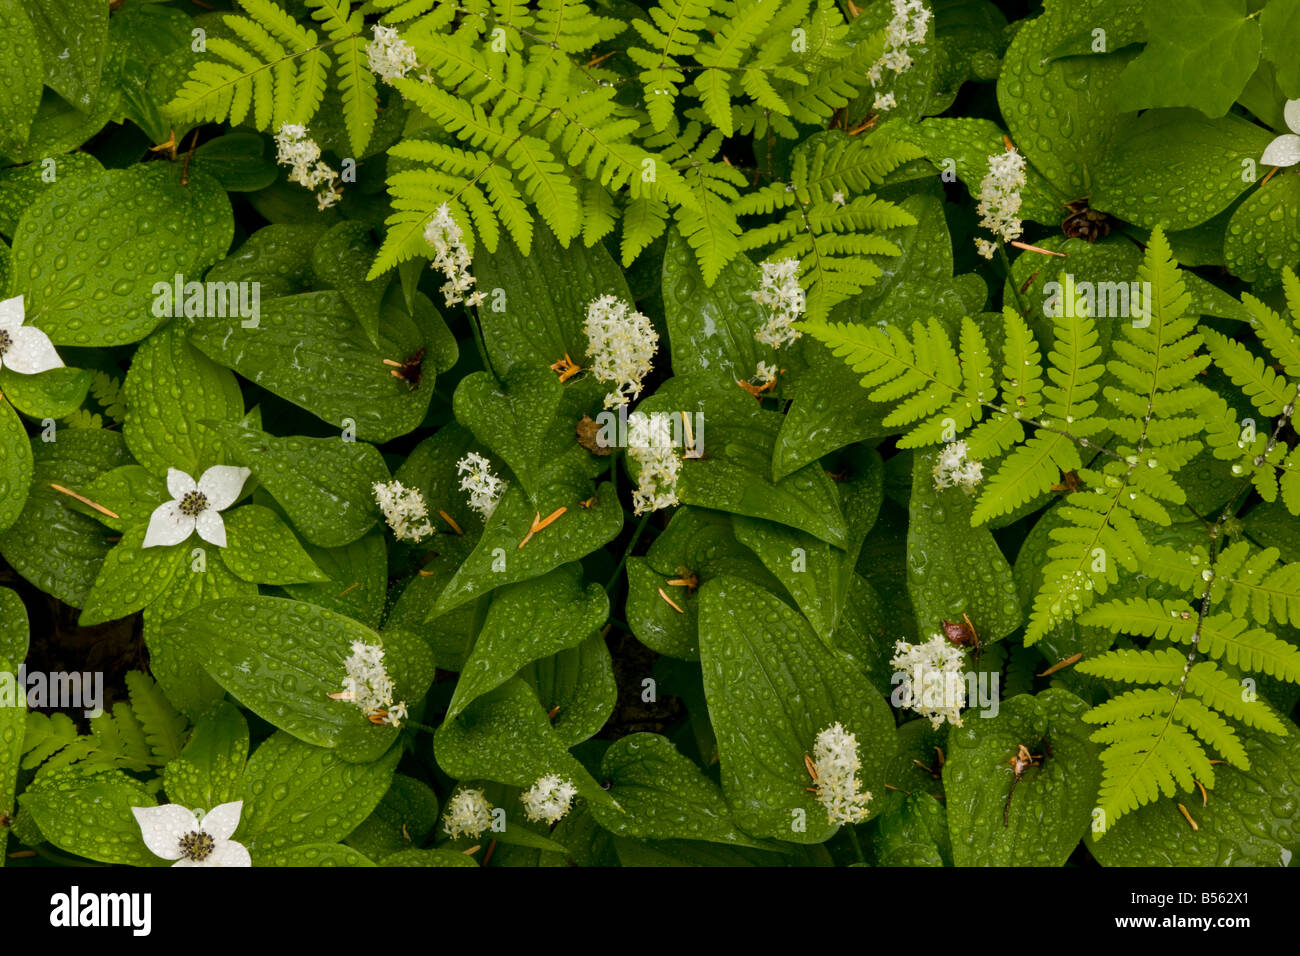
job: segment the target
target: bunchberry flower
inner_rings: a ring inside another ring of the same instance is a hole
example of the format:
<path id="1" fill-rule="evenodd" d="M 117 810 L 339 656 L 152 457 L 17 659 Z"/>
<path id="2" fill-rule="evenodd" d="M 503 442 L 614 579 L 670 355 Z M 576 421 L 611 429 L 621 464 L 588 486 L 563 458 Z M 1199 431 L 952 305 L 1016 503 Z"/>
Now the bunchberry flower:
<path id="1" fill-rule="evenodd" d="M 25 318 L 24 297 L 20 295 L 0 302 L 0 367 L 7 368 L 19 374 L 34 374 L 64 366 L 48 336 L 42 331 L 32 326 L 23 325 Z"/>
<path id="2" fill-rule="evenodd" d="M 242 800 L 218 805 L 202 816 L 178 804 L 168 804 L 152 807 L 133 807 L 132 812 L 141 830 L 143 840 L 148 849 L 160 858 L 175 861 L 173 867 L 251 867 L 251 858 L 247 848 L 231 839 L 238 826 L 242 810 Z"/>
<path id="3" fill-rule="evenodd" d="M 197 530 L 200 538 L 219 547 L 226 547 L 226 530 L 219 512 L 229 508 L 238 498 L 251 471 L 245 467 L 218 465 L 207 469 L 197 482 L 186 473 L 172 467 L 167 473 L 167 489 L 174 499 L 156 507 L 151 516 L 142 547 L 168 546 L 181 543 Z"/>

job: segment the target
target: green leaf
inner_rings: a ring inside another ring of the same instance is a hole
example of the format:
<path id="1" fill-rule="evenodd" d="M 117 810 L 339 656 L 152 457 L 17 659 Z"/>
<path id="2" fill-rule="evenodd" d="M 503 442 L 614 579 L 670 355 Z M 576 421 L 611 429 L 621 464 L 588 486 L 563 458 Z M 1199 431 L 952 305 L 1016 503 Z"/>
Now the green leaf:
<path id="1" fill-rule="evenodd" d="M 593 631 L 575 647 L 564 649 L 553 655 L 533 662 L 521 669 L 520 676 L 536 690 L 540 702 L 549 715 L 554 713 L 551 723 L 556 735 L 568 746 L 574 746 L 593 737 L 603 728 L 613 712 L 618 695 L 611 654 L 601 633 Z"/>
<path id="2" fill-rule="evenodd" d="M 258 230 L 226 258 L 212 267 L 205 279 L 210 282 L 258 282 L 260 286 L 260 301 L 292 295 L 308 288 L 311 275 L 311 252 L 319 238 L 326 232 L 326 226 L 315 221 L 306 224 L 288 223 L 273 223 Z"/>
<path id="3" fill-rule="evenodd" d="M 278 177 L 279 171 L 272 155 L 268 155 L 266 138 L 250 132 L 230 132 L 201 143 L 193 154 L 192 165 L 218 181 L 227 192 L 256 192 L 272 185 Z M 253 235 L 262 235 L 260 230 Z"/>
<path id="4" fill-rule="evenodd" d="M 8 368 L 0 369 L 0 390 L 17 409 L 34 418 L 63 418 L 75 412 L 85 400 L 92 381 L 91 372 L 66 366 L 31 375 L 22 375 Z"/>
<path id="5" fill-rule="evenodd" d="M 228 540 L 227 547 L 220 549 L 221 557 L 229 570 L 246 581 L 263 584 L 292 584 L 324 581 L 326 577 L 306 553 L 289 528 L 272 510 L 259 505 L 247 504 L 227 512 L 224 516 Z"/>
<path id="6" fill-rule="evenodd" d="M 358 762 L 375 760 L 389 748 L 397 736 L 396 727 L 372 724 L 354 704 L 329 697 L 342 689 L 346 662 L 354 642 L 384 646 L 385 668 L 396 684 L 394 700 L 413 704 L 421 698 L 433 679 L 433 661 L 423 641 L 402 631 L 388 631 L 382 637 L 353 619 L 316 606 L 278 597 L 210 601 L 165 623 L 163 631 L 185 648 L 219 684 L 259 716 L 307 743 L 337 750 L 342 759 Z"/>
<path id="7" fill-rule="evenodd" d="M 348 844 L 373 859 L 379 859 L 424 843 L 433 830 L 438 817 L 439 805 L 434 792 L 420 780 L 399 773 L 394 776 L 388 791 L 370 816 L 347 837 Z"/>
<path id="8" fill-rule="evenodd" d="M 122 618 L 146 607 L 167 590 L 174 578 L 185 573 L 183 569 L 197 540 L 170 546 L 143 548 L 145 528 L 137 526 L 124 533 L 116 546 L 108 553 L 87 597 L 78 623 L 84 627 Z"/>
<path id="9" fill-rule="evenodd" d="M 1262 57 L 1273 65 L 1278 85 L 1288 99 L 1300 98 L 1300 64 L 1295 55 L 1296 38 L 1300 35 L 1300 0 L 1270 0 L 1259 17 L 1262 37 Z"/>
<path id="10" fill-rule="evenodd" d="M 224 424 L 213 426 L 229 450 L 233 460 L 250 468 L 254 476 L 285 511 L 296 530 L 312 543 L 321 547 L 338 547 L 357 540 L 373 527 L 380 513 L 374 497 L 373 485 L 389 481 L 388 470 L 375 446 L 342 438 L 276 437 L 240 424 Z"/>
<path id="11" fill-rule="evenodd" d="M 950 729 L 943 776 L 954 863 L 958 866 L 1062 866 L 1090 824 L 1101 772 L 1095 746 L 1089 739 L 1090 729 L 1080 720 L 1088 704 L 1066 691 L 1050 688 L 1034 696 L 1022 694 L 1003 701 L 997 716 L 970 713 L 963 727 Z M 1021 744 L 1041 760 L 1038 766 L 1027 767 L 1007 800 L 1015 774 L 1011 764 Z"/>
<path id="12" fill-rule="evenodd" d="M 34 472 L 33 452 L 23 422 L 7 402 L 0 400 L 0 531 L 7 529 L 18 520 L 27 502 Z"/>
<path id="13" fill-rule="evenodd" d="M 151 335 L 137 348 L 123 386 L 127 414 L 122 430 L 129 449 L 138 462 L 160 477 L 165 477 L 169 468 L 177 468 L 197 479 L 209 466 L 230 463 L 217 432 L 210 426 L 217 422 L 238 422 L 244 415 L 243 398 L 234 374 L 209 359 L 187 342 L 184 320 L 175 321 Z"/>
<path id="14" fill-rule="evenodd" d="M 100 862 L 141 866 L 165 866 L 166 862 L 155 856 L 144 846 L 140 828 L 131 811 L 133 807 L 147 808 L 156 805 L 156 800 L 143 785 L 117 770 L 89 770 L 74 766 L 41 774 L 21 796 L 21 810 L 31 814 L 45 839 L 65 851 Z"/>
<path id="15" fill-rule="evenodd" d="M 1290 174 L 1275 176 L 1243 201 L 1232 214 L 1224 239 L 1224 258 L 1228 270 L 1244 280 L 1257 283 L 1257 291 L 1280 284 L 1279 273 L 1284 266 L 1294 267 L 1300 260 L 1300 176 Z"/>
<path id="16" fill-rule="evenodd" d="M 826 647 L 800 615 L 771 594 L 743 580 L 723 576 L 702 588 L 700 610 L 700 652 L 710 716 L 717 734 L 723 788 L 737 824 L 749 833 L 799 843 L 822 843 L 838 829 L 809 788 L 811 782 L 803 758 L 813 750 L 818 733 L 838 722 L 857 737 L 862 765 L 859 778 L 862 791 L 883 793 L 885 763 L 895 750 L 893 718 L 885 702 L 847 657 Z"/>
<path id="17" fill-rule="evenodd" d="M 1261 29 L 1253 14 L 1248 14 L 1248 0 L 1186 0 L 1172 8 L 1158 0 L 1146 0 L 1146 19 L 1150 39 L 1144 52 L 1127 67 L 1117 86 L 1118 105 L 1123 111 L 1161 107 L 1192 107 L 1213 118 L 1225 115 L 1258 66 L 1261 50 Z"/>
<path id="18" fill-rule="evenodd" d="M 1263 128 L 1234 114 L 1211 120 L 1191 109 L 1150 111 L 1140 116 L 1124 136 L 1116 137 L 1097 171 L 1096 189 L 1089 200 L 1090 206 L 1147 228 L 1163 223 L 1167 230 L 1181 230 L 1202 224 L 1230 206 L 1252 183 L 1243 177 L 1243 160 L 1256 161 L 1272 138 Z"/>
<path id="19" fill-rule="evenodd" d="M 533 689 L 517 678 L 480 698 L 454 719 L 449 719 L 440 726 L 434 737 L 434 751 L 440 768 L 457 780 L 486 779 L 521 788 L 529 787 L 540 777 L 554 773 L 569 779 L 590 803 L 612 804 L 612 798 L 569 752 L 550 725 Z"/>
<path id="20" fill-rule="evenodd" d="M 280 867 L 371 867 L 377 864 L 360 852 L 342 844 L 322 843 L 304 843 L 272 851 L 260 850 L 253 861 L 255 866 Z"/>
<path id="21" fill-rule="evenodd" d="M 0 132 L 0 156 L 27 142 L 31 125 L 40 103 L 43 84 L 43 64 L 35 30 L 27 13 L 17 0 L 0 0 Z"/>
<path id="22" fill-rule="evenodd" d="M 297 600 L 309 602 L 354 618 L 369 627 L 378 628 L 384 615 L 388 586 L 388 560 L 385 538 L 376 531 L 342 547 L 325 549 L 308 545 L 305 549 L 312 561 L 329 577 L 321 583 L 286 585 L 286 593 Z"/>
<path id="23" fill-rule="evenodd" d="M 161 761 L 168 761 L 179 756 L 183 747 L 185 734 L 188 724 L 184 717 L 177 713 L 152 678 L 140 671 L 129 671 L 124 678 L 130 695 L 130 706 L 153 756 Z"/>
<path id="24" fill-rule="evenodd" d="M 340 292 L 369 339 L 378 345 L 381 306 L 390 283 L 387 277 L 369 281 L 366 277 L 377 250 L 370 238 L 370 230 L 364 223 L 345 221 L 333 226 L 313 247 L 311 262 L 318 289 L 333 288 Z"/>
<path id="25" fill-rule="evenodd" d="M 1023 621 L 1023 610 L 1009 564 L 992 533 L 985 527 L 971 527 L 975 499 L 959 487 L 936 490 L 931 473 L 939 452 L 914 455 L 908 536 L 908 587 L 922 633 L 938 633 L 944 620 L 961 621 L 963 613 L 967 614 L 983 642 L 994 642 L 1011 634 Z"/>
<path id="26" fill-rule="evenodd" d="M 56 344 L 110 346 L 140 341 L 166 316 L 158 297 L 162 287 L 171 287 L 177 274 L 191 282 L 227 251 L 233 235 L 233 215 L 224 191 L 214 180 L 191 170 L 188 185 L 180 185 L 180 164 L 152 163 L 59 181 L 40 195 L 22 215 L 13 238 L 13 276 L 22 276 L 28 323 L 43 329 Z"/>
<path id="27" fill-rule="evenodd" d="M 584 588 L 580 564 L 564 565 L 540 577 L 496 590 L 483 627 L 463 668 L 447 712 L 447 720 L 456 717 L 474 700 L 504 683 L 530 662 L 544 658 L 576 645 L 605 622 L 609 613 L 609 600 L 602 587 L 594 582 Z"/>
<path id="28" fill-rule="evenodd" d="M 601 777 L 610 783 L 610 792 L 622 811 L 603 804 L 593 804 L 591 810 L 600 825 L 616 835 L 656 840 L 685 839 L 753 847 L 761 846 L 736 828 L 721 790 L 696 765 L 679 753 L 668 739 L 658 734 L 637 733 L 619 739 L 606 751 L 601 764 Z"/>
<path id="29" fill-rule="evenodd" d="M 372 344 L 342 296 L 336 292 L 319 292 L 285 297 L 262 302 L 260 319 L 255 327 L 230 319 L 207 317 L 195 323 L 190 340 L 205 354 L 272 392 L 342 429 L 353 427 L 357 438 L 382 442 L 413 430 L 423 420 L 433 389 L 434 371 L 425 360 L 419 384 L 415 389 L 393 375 L 385 360 L 402 363 L 431 344 L 430 329 L 397 308 L 386 309 L 379 346 Z"/>
<path id="30" fill-rule="evenodd" d="M 400 750 L 394 748 L 385 755 L 368 763 L 347 762 L 330 750 L 310 746 L 281 731 L 263 742 L 248 761 L 243 780 L 244 804 L 240 828 L 236 836 L 258 858 L 269 852 L 281 852 L 301 844 L 334 843 L 343 839 L 372 813 L 390 787 Z"/>
<path id="31" fill-rule="evenodd" d="M 384 867 L 463 867 L 478 868 L 479 864 L 473 857 L 456 851 L 443 849 L 407 849 L 381 859 L 380 865 Z"/>
<path id="32" fill-rule="evenodd" d="M 245 764 L 249 753 L 249 732 L 245 719 L 233 704 L 223 701 L 196 723 L 182 753 L 167 763 L 164 773 L 164 785 L 170 800 L 188 807 L 206 809 L 241 799 Z"/>
<path id="33" fill-rule="evenodd" d="M 54 443 L 37 442 L 33 449 L 32 491 L 19 517 L 0 538 L 0 554 L 22 576 L 48 594 L 79 608 L 94 582 L 110 546 L 104 526 L 71 508 L 73 500 L 49 487 L 50 482 L 70 487 L 87 484 L 96 476 L 131 461 L 120 434 L 98 430 L 65 430 Z"/>
<path id="34" fill-rule="evenodd" d="M 27 656 L 29 636 L 29 624 L 26 609 L 17 593 L 7 588 L 0 588 L 0 817 L 15 817 L 15 790 L 23 751 L 27 711 L 15 678 L 16 672 Z M 0 866 L 3 866 L 10 825 L 0 825 Z M 15 699 L 8 699 L 11 691 Z"/>

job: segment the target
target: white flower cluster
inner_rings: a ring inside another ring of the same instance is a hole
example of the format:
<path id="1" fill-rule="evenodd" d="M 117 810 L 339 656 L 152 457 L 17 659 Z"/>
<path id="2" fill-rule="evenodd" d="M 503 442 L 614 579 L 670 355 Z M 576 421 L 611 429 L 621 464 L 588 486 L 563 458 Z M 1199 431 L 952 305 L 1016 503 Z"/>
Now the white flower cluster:
<path id="1" fill-rule="evenodd" d="M 455 793 L 445 808 L 443 817 L 444 829 L 450 838 L 455 839 L 463 835 L 476 837 L 490 828 L 492 823 L 492 807 L 481 789 L 461 789 Z"/>
<path id="2" fill-rule="evenodd" d="M 531 821 L 544 821 L 550 824 L 555 824 L 567 814 L 577 793 L 576 787 L 571 781 L 556 774 L 550 774 L 539 778 L 528 790 L 521 794 L 520 799 L 524 806 L 527 818 Z"/>
<path id="3" fill-rule="evenodd" d="M 771 364 L 760 361 L 757 364 L 755 375 L 749 381 L 760 390 L 769 386 L 776 380 L 778 374 L 778 370 L 775 364 Z"/>
<path id="4" fill-rule="evenodd" d="M 291 167 L 289 180 L 315 192 L 320 186 L 325 185 L 325 189 L 317 193 L 318 209 L 323 210 L 335 204 L 341 195 L 341 189 L 337 187 L 338 173 L 320 159 L 321 151 L 319 145 L 307 137 L 307 129 L 304 125 L 284 123 L 275 137 L 277 149 L 277 163 Z"/>
<path id="5" fill-rule="evenodd" d="M 448 280 L 441 288 L 448 306 L 464 301 L 470 306 L 478 306 L 486 296 L 482 291 L 474 291 L 467 296 L 464 294 L 474 287 L 476 280 L 470 273 L 471 258 L 463 239 L 462 230 L 453 217 L 447 204 L 443 203 L 437 209 L 434 217 L 426 227 L 424 237 L 436 253 L 431 266 L 440 271 Z"/>
<path id="6" fill-rule="evenodd" d="M 861 791 L 857 775 L 861 765 L 857 738 L 838 722 L 818 733 L 812 758 L 817 774 L 816 797 L 825 806 L 830 824 L 861 822 L 868 814 L 867 805 L 872 796 L 870 792 Z"/>
<path id="7" fill-rule="evenodd" d="M 980 224 L 1007 243 L 1019 237 L 1024 226 L 1018 215 L 1022 204 L 1021 191 L 1026 184 L 1025 159 L 1018 151 L 1012 149 L 988 157 L 988 172 L 982 181 L 977 211 L 981 217 Z M 991 259 L 996 249 L 995 243 L 977 238 L 976 243 L 980 256 Z"/>
<path id="8" fill-rule="evenodd" d="M 628 453 L 639 465 L 638 486 L 633 493 L 634 510 L 636 515 L 678 504 L 676 485 L 683 462 L 672 435 L 671 416 L 665 412 L 655 412 L 648 415 L 638 411 L 628 417 Z"/>
<path id="9" fill-rule="evenodd" d="M 367 716 L 379 723 L 386 723 L 398 727 L 407 714 L 406 702 L 393 703 L 394 683 L 387 673 L 384 664 L 384 650 L 382 646 L 356 641 L 351 644 L 351 653 L 345 662 L 346 675 L 343 680 L 344 691 L 336 698 L 351 702 Z"/>
<path id="10" fill-rule="evenodd" d="M 934 634 L 928 642 L 915 645 L 900 641 L 895 643 L 895 654 L 890 664 L 896 670 L 894 704 L 912 710 L 931 721 L 932 727 L 938 728 L 946 718 L 954 726 L 963 726 L 960 713 L 966 702 L 966 683 L 964 677 L 965 657 L 962 648 Z"/>
<path id="11" fill-rule="evenodd" d="M 418 67 L 418 63 L 415 50 L 411 45 L 402 40 L 397 29 L 377 24 L 373 28 L 374 39 L 366 47 L 369 69 L 390 86 L 394 79 L 404 77 L 409 71 Z"/>
<path id="12" fill-rule="evenodd" d="M 462 475 L 460 489 L 469 492 L 469 506 L 480 514 L 485 522 L 491 517 L 503 493 L 508 486 L 508 482 L 492 473 L 489 460 L 476 453 L 470 451 L 457 464 L 458 473 Z"/>
<path id="13" fill-rule="evenodd" d="M 603 295 L 589 304 L 584 329 L 589 341 L 587 354 L 595 359 L 591 370 L 598 381 L 616 384 L 615 390 L 606 395 L 604 402 L 606 408 L 614 408 L 640 395 L 642 378 L 652 369 L 652 360 L 658 347 L 658 336 L 650 319 L 613 295 Z"/>
<path id="14" fill-rule="evenodd" d="M 881 85 L 886 69 L 897 75 L 909 70 L 914 63 L 907 49 L 914 44 L 924 44 L 928 34 L 931 12 L 921 0 L 892 0 L 892 17 L 886 28 L 885 46 L 881 56 L 867 71 L 867 76 L 873 88 Z M 873 109 L 879 112 L 897 107 L 891 92 L 886 96 L 877 95 Z"/>
<path id="15" fill-rule="evenodd" d="M 967 457 L 966 441 L 956 441 L 945 444 L 932 470 L 934 486 L 938 491 L 952 487 L 960 487 L 969 492 L 981 481 L 983 465 L 979 460 L 972 460 Z"/>
<path id="16" fill-rule="evenodd" d="M 760 290 L 751 291 L 751 297 L 760 304 L 768 307 L 768 318 L 764 327 L 755 333 L 755 340 L 777 349 L 802 337 L 801 333 L 790 326 L 805 312 L 806 302 L 804 292 L 798 281 L 799 261 L 792 257 L 775 262 L 765 262 L 761 263 L 762 275 Z"/>
<path id="17" fill-rule="evenodd" d="M 386 521 L 397 539 L 417 542 L 435 533 L 428 519 L 427 506 L 422 495 L 417 489 L 404 486 L 397 479 L 386 483 L 374 483 L 373 488 L 375 498 L 382 510 Z"/>

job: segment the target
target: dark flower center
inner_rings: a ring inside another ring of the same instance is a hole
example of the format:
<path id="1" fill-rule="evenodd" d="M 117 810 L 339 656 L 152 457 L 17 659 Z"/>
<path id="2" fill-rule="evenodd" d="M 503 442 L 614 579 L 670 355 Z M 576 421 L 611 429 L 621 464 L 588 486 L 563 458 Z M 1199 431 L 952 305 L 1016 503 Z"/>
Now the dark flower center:
<path id="1" fill-rule="evenodd" d="M 4 330 L 0 330 L 0 357 L 6 354 L 13 345 L 13 340 L 9 332 Z"/>
<path id="2" fill-rule="evenodd" d="M 181 499 L 179 505 L 179 509 L 182 514 L 193 517 L 207 509 L 208 505 L 208 501 L 205 495 L 197 491 L 192 491 L 185 494 Z"/>
<path id="3" fill-rule="evenodd" d="M 194 831 L 180 837 L 179 846 L 183 857 L 194 862 L 201 862 L 207 859 L 213 852 L 215 845 L 213 837 L 203 831 Z"/>

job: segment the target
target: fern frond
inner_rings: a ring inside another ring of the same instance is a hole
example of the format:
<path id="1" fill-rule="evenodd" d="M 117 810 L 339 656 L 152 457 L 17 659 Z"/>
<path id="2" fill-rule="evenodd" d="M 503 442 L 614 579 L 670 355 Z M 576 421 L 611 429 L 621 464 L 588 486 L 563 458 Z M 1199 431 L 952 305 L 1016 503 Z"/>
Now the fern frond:
<path id="1" fill-rule="evenodd" d="M 306 0 L 314 20 L 320 22 L 335 45 L 333 49 L 336 59 L 335 75 L 343 106 L 343 114 L 353 152 L 358 157 L 363 155 L 372 135 L 377 113 L 376 80 L 369 67 L 366 49 L 365 25 L 360 9 L 353 9 L 350 0 Z"/>
<path id="2" fill-rule="evenodd" d="M 643 68 L 639 78 L 644 88 L 646 110 L 656 130 L 666 130 L 674 115 L 675 101 L 685 77 L 679 59 L 694 54 L 712 9 L 710 0 L 664 0 L 648 10 L 648 18 L 632 20 L 632 25 L 647 46 L 630 46 L 626 52 L 632 61 Z"/>

